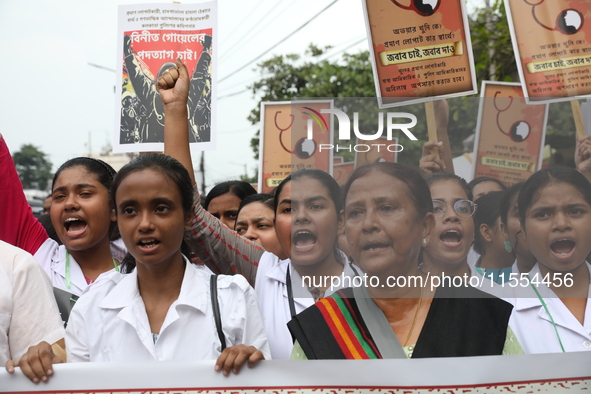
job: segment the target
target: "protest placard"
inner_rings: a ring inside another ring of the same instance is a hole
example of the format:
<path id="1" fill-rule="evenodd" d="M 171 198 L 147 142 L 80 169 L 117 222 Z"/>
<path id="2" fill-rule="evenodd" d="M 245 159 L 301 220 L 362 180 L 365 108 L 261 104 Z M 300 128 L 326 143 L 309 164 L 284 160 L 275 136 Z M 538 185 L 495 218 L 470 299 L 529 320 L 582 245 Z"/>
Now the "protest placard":
<path id="1" fill-rule="evenodd" d="M 333 165 L 333 177 L 341 187 L 346 184 L 351 174 L 355 169 L 355 162 L 344 162 L 342 163 Z"/>
<path id="2" fill-rule="evenodd" d="M 391 141 L 386 138 L 380 138 L 365 144 L 357 145 L 355 156 L 355 168 L 365 165 L 377 162 L 396 162 L 397 158 L 397 154 L 403 150 L 403 146 L 398 143 L 398 138 L 393 138 Z"/>
<path id="3" fill-rule="evenodd" d="M 591 23 L 585 23 L 585 16 L 589 18 L 589 0 L 563 0 L 557 1 L 541 0 L 504 0 L 516 59 L 525 97 L 528 102 L 550 102 L 567 100 L 571 97 L 591 94 Z"/>
<path id="4" fill-rule="evenodd" d="M 364 0 L 364 8 L 375 83 L 380 108 L 390 107 L 431 100 L 435 95 L 444 98 L 472 94 L 477 92 L 476 81 L 467 15 L 463 0 L 378 0 L 370 1 Z"/>
<path id="5" fill-rule="evenodd" d="M 487 176 L 499 179 L 508 186 L 525 180 L 536 171 L 541 168 L 547 117 L 547 105 L 533 105 L 526 102 L 520 84 L 499 82 L 483 81 L 480 102 L 474 153 L 475 160 L 474 171 L 474 177 Z"/>
<path id="6" fill-rule="evenodd" d="M 157 90 L 156 81 L 168 69 L 175 66 L 176 59 L 180 59 L 187 67 L 191 81 L 188 106 L 188 118 L 190 141 L 203 149 L 215 149 L 216 91 L 215 87 L 217 42 L 216 25 L 217 8 L 215 1 L 196 4 L 142 4 L 119 6 L 116 96 L 115 94 L 115 118 L 113 151 L 118 152 L 163 151 L 164 114 L 162 101 Z"/>
<path id="7" fill-rule="evenodd" d="M 591 379 L 589 368 L 591 361 L 591 352 L 530 355 L 416 359 L 313 361 L 263 361 L 253 369 L 243 368 L 239 374 L 225 377 L 219 372 L 214 372 L 214 360 L 188 363 L 171 361 L 136 363 L 80 363 L 55 365 L 55 373 L 46 384 L 33 384 L 18 371 L 10 377 L 4 369 L 0 370 L 0 392 L 16 393 L 28 392 L 86 394 L 95 393 L 162 394 L 166 393 L 183 394 L 306 394 L 310 393 L 327 394 L 423 394 L 437 392 L 451 394 L 469 393 L 476 394 L 516 393 L 521 394 L 543 392 L 555 394 L 585 392 L 591 389 Z"/>
<path id="8" fill-rule="evenodd" d="M 316 168 L 332 174 L 333 158 L 333 151 L 328 149 L 321 150 L 321 144 L 332 144 L 333 136 L 331 116 L 319 112 L 323 109 L 330 109 L 334 106 L 332 101 L 295 101 L 291 102 L 261 102 L 261 127 L 259 151 L 259 192 L 268 193 L 290 174 L 298 169 L 307 168 Z M 311 135 L 312 139 L 307 138 Z"/>

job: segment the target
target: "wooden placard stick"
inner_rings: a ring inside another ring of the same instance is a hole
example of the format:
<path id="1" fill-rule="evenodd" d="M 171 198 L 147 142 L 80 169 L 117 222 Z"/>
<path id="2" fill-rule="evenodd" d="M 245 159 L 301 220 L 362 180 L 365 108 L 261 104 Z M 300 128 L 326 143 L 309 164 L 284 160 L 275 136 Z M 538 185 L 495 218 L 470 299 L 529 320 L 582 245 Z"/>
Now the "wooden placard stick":
<path id="1" fill-rule="evenodd" d="M 580 138 L 584 137 L 586 134 L 583 119 L 579 101 L 580 100 L 576 99 L 572 101 L 571 100 L 571 105 L 576 129 L 577 137 Z"/>
<path id="2" fill-rule="evenodd" d="M 429 101 L 425 103 L 428 137 L 429 141 L 441 141 L 443 144 L 442 148 L 443 152 L 443 157 L 442 159 L 446 167 L 445 172 L 454 173 L 454 171 L 450 144 L 447 129 L 449 117 L 449 108 L 446 100 L 440 100 L 436 102 Z M 440 158 L 439 151 L 437 148 L 432 148 L 430 154 L 434 155 L 435 157 Z"/>

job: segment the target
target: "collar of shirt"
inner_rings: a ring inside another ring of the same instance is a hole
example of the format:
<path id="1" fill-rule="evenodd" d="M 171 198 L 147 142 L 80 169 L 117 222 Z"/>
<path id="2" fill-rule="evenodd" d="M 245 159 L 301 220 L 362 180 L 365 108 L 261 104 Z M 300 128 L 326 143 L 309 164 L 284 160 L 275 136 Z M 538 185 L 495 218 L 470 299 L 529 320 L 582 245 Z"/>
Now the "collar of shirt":
<path id="1" fill-rule="evenodd" d="M 209 303 L 209 297 L 206 290 L 207 286 L 192 286 L 191 283 L 194 283 L 194 276 L 202 276 L 204 281 L 210 276 L 199 270 L 184 257 L 186 267 L 180 291 L 179 298 L 170 306 L 181 305 L 186 305 L 192 307 L 205 313 Z M 141 299 L 137 281 L 137 269 L 131 273 L 123 275 L 124 277 L 109 293 L 99 304 L 99 308 L 106 309 L 119 309 L 132 306 Z"/>

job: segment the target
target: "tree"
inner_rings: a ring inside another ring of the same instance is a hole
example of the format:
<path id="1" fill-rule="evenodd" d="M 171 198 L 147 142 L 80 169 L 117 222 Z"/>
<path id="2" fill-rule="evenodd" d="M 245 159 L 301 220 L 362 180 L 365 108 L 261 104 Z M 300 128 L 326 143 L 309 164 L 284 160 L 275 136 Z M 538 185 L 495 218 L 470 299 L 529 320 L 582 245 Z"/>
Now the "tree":
<path id="1" fill-rule="evenodd" d="M 44 190 L 48 187 L 48 183 L 52 176 L 52 163 L 47 159 L 47 155 L 32 144 L 26 144 L 21 146 L 21 150 L 14 153 L 13 158 L 15 165 L 24 189 L 33 189 Z"/>

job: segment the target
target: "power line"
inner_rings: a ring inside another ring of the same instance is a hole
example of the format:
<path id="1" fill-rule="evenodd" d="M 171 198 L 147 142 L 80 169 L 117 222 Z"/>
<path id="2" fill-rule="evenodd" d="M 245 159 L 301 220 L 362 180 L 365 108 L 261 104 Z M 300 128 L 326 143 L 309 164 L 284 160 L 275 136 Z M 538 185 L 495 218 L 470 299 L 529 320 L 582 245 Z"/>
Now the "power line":
<path id="1" fill-rule="evenodd" d="M 247 66 L 253 63 L 284 42 L 296 33 L 302 29 L 324 12 L 337 2 L 339 0 L 335 0 L 327 6 L 318 13 L 311 18 L 302 25 L 287 36 L 274 45 L 258 56 L 224 77 L 217 82 L 222 82 L 243 69 Z"/>
<path id="2" fill-rule="evenodd" d="M 281 0 L 276 2 L 274 6 L 259 20 L 257 20 L 256 24 L 251 27 L 246 33 L 242 35 L 242 37 L 235 42 L 229 49 L 225 51 L 225 54 L 220 57 L 220 60 L 227 58 L 229 54 L 231 54 L 233 49 L 238 46 L 241 42 L 245 40 L 253 30 L 258 26 L 265 26 L 263 22 L 264 22 L 267 17 L 286 0 Z M 292 2 L 288 7 L 296 2 Z M 257 32 L 261 30 L 262 29 L 258 29 Z"/>
<path id="3" fill-rule="evenodd" d="M 224 95 L 217 98 L 218 100 L 229 97 L 235 96 L 241 94 L 250 90 L 249 88 L 246 88 L 240 91 Z"/>
<path id="4" fill-rule="evenodd" d="M 260 0 L 258 4 L 253 8 L 252 8 L 250 13 L 245 17 L 243 19 L 238 25 L 234 28 L 233 33 L 236 33 L 238 30 L 248 19 L 265 0 Z M 224 42 L 220 44 L 222 45 L 225 44 L 226 39 Z M 230 38 L 232 35 L 231 33 Z"/>
<path id="5" fill-rule="evenodd" d="M 328 56 L 318 61 L 324 61 L 346 51 L 347 50 L 362 42 L 366 40 L 366 37 L 362 37 L 362 38 L 346 47 L 336 52 L 332 53 Z M 234 96 L 250 91 L 250 88 L 245 88 L 245 89 L 218 97 L 218 100 Z"/>

